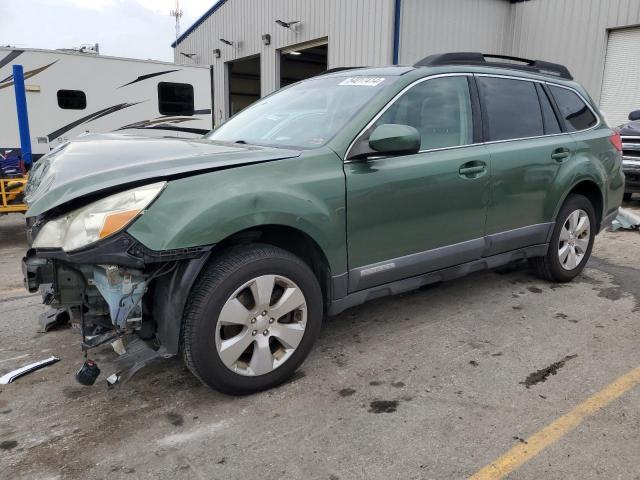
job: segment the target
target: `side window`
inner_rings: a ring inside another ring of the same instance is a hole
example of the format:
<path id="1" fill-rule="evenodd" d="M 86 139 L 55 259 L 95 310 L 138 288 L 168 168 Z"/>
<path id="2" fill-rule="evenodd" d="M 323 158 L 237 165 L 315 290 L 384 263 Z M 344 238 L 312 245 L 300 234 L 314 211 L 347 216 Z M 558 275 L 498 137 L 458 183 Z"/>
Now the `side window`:
<path id="1" fill-rule="evenodd" d="M 58 106 L 63 109 L 82 110 L 86 108 L 86 96 L 84 92 L 79 90 L 57 90 L 57 96 Z"/>
<path id="2" fill-rule="evenodd" d="M 578 131 L 587 129 L 596 125 L 597 119 L 589 108 L 575 92 L 564 88 L 553 86 L 549 86 L 562 116 L 565 120 L 566 126 L 568 131 Z"/>
<path id="3" fill-rule="evenodd" d="M 505 140 L 540 136 L 544 135 L 543 119 L 540 105 L 534 82 L 490 77 L 477 77 L 481 100 L 485 110 L 485 135 L 489 141 Z"/>
<path id="4" fill-rule="evenodd" d="M 158 85 L 158 98 L 159 112 L 163 115 L 193 115 L 194 111 L 194 90 L 192 85 L 183 83 L 178 83 L 160 82 Z"/>
<path id="5" fill-rule="evenodd" d="M 540 102 L 542 109 L 543 118 L 545 134 L 549 135 L 561 133 L 561 128 L 557 118 L 547 94 L 542 86 L 538 83 L 537 89 Z"/>
<path id="6" fill-rule="evenodd" d="M 378 119 L 373 127 L 383 124 L 402 124 L 415 127 L 421 134 L 421 150 L 459 146 L 473 144 L 473 133 L 472 110 L 467 78 L 466 76 L 452 76 L 432 79 L 419 83 L 404 94 Z"/>

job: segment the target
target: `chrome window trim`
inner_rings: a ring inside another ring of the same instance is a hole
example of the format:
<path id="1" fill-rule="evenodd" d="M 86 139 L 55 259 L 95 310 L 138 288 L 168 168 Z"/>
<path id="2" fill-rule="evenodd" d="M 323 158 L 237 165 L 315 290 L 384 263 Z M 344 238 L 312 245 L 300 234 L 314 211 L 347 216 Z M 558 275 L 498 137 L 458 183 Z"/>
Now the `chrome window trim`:
<path id="1" fill-rule="evenodd" d="M 582 94 L 574 88 L 558 84 L 550 81 L 534 79 L 498 74 L 466 72 L 451 72 L 453 73 L 436 74 L 421 78 L 408 85 L 393 97 L 354 138 L 347 149 L 343 163 L 357 163 L 361 161 L 357 160 L 350 160 L 349 157 L 352 149 L 357 141 L 402 95 L 415 86 L 421 83 L 435 78 L 459 76 L 490 77 L 532 82 L 562 88 L 570 91 L 576 94 L 589 109 L 595 117 L 597 121 L 595 125 L 586 129 L 572 132 L 563 132 L 559 133 L 528 137 L 481 142 L 433 149 L 420 150 L 416 154 L 435 152 L 481 145 L 489 145 L 516 141 L 537 139 L 582 133 L 596 129 L 602 124 L 602 120 L 600 116 L 592 107 Z M 373 156 L 367 160 L 372 161 L 383 160 L 390 157 L 386 156 Z M 625 138 L 640 139 L 640 136 L 636 137 L 622 137 Z"/>

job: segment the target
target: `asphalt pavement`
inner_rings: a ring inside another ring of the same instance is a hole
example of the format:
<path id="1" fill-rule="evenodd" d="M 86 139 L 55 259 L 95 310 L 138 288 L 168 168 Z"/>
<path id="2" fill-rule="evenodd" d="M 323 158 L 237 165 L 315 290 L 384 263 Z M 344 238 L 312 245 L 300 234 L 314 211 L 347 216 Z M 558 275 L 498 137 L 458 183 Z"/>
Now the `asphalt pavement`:
<path id="1" fill-rule="evenodd" d="M 47 356 L 58 355 L 61 361 L 0 387 L 0 478 L 157 479 L 460 479 L 498 466 L 505 453 L 512 468 L 504 475 L 514 479 L 640 479 L 640 386 L 623 382 L 628 388 L 606 396 L 622 384 L 613 382 L 640 366 L 640 232 L 604 232 L 597 238 L 594 255 L 582 276 L 570 284 L 558 285 L 539 280 L 522 263 L 499 271 L 485 272 L 363 305 L 326 320 L 314 350 L 291 381 L 271 391 L 244 397 L 228 397 L 209 390 L 190 374 L 179 359 L 160 360 L 140 371 L 130 382 L 112 389 L 107 388 L 108 361 L 117 355 L 108 347 L 97 353 L 103 374 L 93 387 L 81 387 L 72 376 L 82 362 L 78 332 L 69 327 L 38 334 L 37 316 L 45 310 L 38 295 L 29 295 L 22 287 L 19 260 L 26 249 L 22 216 L 0 217 L 0 374 Z M 560 434 L 556 433 L 586 400 L 588 405 L 607 397 Z M 626 205 L 640 212 L 640 200 Z"/>

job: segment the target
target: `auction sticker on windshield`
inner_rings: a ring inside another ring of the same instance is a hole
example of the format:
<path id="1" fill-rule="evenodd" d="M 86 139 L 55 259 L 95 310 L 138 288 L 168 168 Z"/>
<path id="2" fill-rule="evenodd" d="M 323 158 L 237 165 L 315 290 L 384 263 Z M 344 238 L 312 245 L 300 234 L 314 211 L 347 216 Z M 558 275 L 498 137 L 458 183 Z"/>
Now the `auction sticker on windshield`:
<path id="1" fill-rule="evenodd" d="M 374 77 L 351 77 L 342 81 L 337 85 L 344 86 L 367 86 L 374 87 L 378 85 L 384 81 L 384 78 Z"/>

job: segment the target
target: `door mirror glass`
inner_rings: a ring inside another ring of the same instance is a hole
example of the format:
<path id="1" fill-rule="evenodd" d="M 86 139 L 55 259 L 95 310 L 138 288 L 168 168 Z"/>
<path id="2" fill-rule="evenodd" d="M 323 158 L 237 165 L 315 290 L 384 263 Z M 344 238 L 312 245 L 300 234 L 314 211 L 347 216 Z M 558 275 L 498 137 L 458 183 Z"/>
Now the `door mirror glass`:
<path id="1" fill-rule="evenodd" d="M 629 114 L 628 119 L 631 121 L 635 121 L 640 120 L 640 110 L 634 110 Z"/>
<path id="2" fill-rule="evenodd" d="M 420 150 L 421 140 L 420 134 L 416 128 L 407 125 L 393 124 L 382 124 L 374 129 L 369 138 L 369 144 L 370 148 L 377 152 L 389 154 L 409 154 L 416 153 Z"/>

